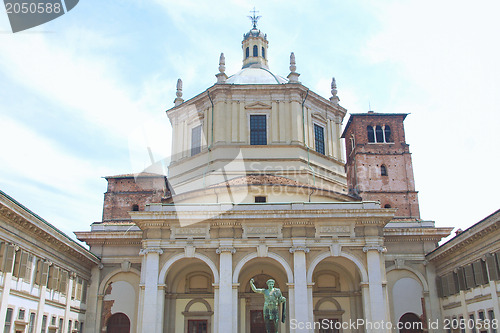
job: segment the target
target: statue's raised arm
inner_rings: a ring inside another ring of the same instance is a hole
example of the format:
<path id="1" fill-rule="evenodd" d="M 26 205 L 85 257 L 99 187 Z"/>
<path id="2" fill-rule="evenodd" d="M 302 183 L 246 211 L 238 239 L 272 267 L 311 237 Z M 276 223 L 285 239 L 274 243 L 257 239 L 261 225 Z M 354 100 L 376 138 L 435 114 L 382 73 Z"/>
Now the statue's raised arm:
<path id="1" fill-rule="evenodd" d="M 254 280 L 252 277 L 250 280 L 250 285 L 252 290 L 257 293 L 264 293 L 265 289 L 256 288 L 254 284 Z"/>

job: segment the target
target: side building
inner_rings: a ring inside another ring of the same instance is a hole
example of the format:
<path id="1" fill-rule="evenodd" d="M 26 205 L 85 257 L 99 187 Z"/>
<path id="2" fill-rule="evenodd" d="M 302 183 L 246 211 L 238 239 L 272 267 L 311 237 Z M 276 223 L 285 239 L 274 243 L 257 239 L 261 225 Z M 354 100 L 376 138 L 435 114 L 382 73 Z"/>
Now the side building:
<path id="1" fill-rule="evenodd" d="M 100 261 L 97 257 L 56 228 L 5 193 L 0 190 L 0 327 L 4 333 L 31 332 L 83 332 L 86 322 L 88 288 L 91 277 L 91 270 L 99 265 Z"/>
<path id="2" fill-rule="evenodd" d="M 494 333 L 499 330 L 500 307 L 500 210 L 497 211 L 475 224 L 463 232 L 459 231 L 456 236 L 433 251 L 427 254 L 426 258 L 436 269 L 440 307 L 444 321 L 450 331 L 472 333 L 480 331 Z"/>

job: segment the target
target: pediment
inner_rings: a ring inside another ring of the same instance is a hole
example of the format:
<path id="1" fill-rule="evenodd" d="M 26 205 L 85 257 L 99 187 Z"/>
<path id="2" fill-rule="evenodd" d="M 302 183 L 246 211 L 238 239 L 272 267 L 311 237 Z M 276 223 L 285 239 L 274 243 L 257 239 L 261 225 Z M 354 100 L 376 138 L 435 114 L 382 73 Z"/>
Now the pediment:
<path id="1" fill-rule="evenodd" d="M 325 116 L 321 113 L 318 111 L 316 111 L 312 113 L 312 117 L 320 120 L 321 121 L 326 123 L 327 120 Z"/>
<path id="2" fill-rule="evenodd" d="M 270 105 L 266 104 L 262 102 L 255 102 L 245 106 L 245 109 L 254 109 L 252 110 L 259 109 L 270 109 L 273 107 Z"/>

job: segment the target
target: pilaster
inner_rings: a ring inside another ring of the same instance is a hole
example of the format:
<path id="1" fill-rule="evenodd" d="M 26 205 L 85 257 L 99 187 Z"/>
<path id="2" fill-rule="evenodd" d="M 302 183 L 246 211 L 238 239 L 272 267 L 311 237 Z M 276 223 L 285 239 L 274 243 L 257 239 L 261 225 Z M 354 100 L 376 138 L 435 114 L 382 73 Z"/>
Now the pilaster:
<path id="1" fill-rule="evenodd" d="M 365 252 L 367 257 L 367 261 L 369 285 L 370 305 L 371 320 L 372 324 L 379 323 L 381 324 L 387 320 L 387 314 L 388 310 L 384 295 L 382 280 L 381 262 L 382 253 L 386 252 L 385 247 L 378 245 L 368 245 L 363 248 L 363 252 Z M 389 330 L 371 330 L 367 329 L 367 332 L 384 332 Z"/>
<path id="2" fill-rule="evenodd" d="M 234 308 L 238 305 L 233 303 L 234 300 L 232 278 L 232 256 L 236 251 L 232 246 L 232 240 L 225 240 L 220 242 L 220 246 L 216 251 L 219 256 L 219 269 L 220 273 L 219 284 L 219 291 L 218 295 L 219 299 L 218 315 L 219 321 L 219 325 L 218 332 L 235 332 L 236 328 L 233 329 L 234 317 L 237 314 Z"/>
<path id="3" fill-rule="evenodd" d="M 309 307 L 313 306 L 309 302 L 308 287 L 306 277 L 306 273 L 307 269 L 306 264 L 306 254 L 310 250 L 305 246 L 305 242 L 301 240 L 293 240 L 294 245 L 289 251 L 293 254 L 294 262 L 294 289 L 295 311 L 291 319 L 295 319 L 302 329 L 298 328 L 292 331 L 299 333 L 300 332 L 310 332 L 310 330 L 306 328 L 306 325 L 309 321 Z M 299 324 L 303 322 L 303 325 Z"/>
<path id="4" fill-rule="evenodd" d="M 159 248 L 146 248 L 141 250 L 139 254 L 145 256 L 145 269 L 146 271 L 144 283 L 143 316 L 140 332 L 145 333 L 160 333 L 160 328 L 156 319 L 157 313 L 157 308 L 159 307 L 164 308 L 158 304 L 158 286 L 159 264 L 159 256 L 163 254 L 163 250 Z M 164 302 L 164 298 L 159 301 Z"/>

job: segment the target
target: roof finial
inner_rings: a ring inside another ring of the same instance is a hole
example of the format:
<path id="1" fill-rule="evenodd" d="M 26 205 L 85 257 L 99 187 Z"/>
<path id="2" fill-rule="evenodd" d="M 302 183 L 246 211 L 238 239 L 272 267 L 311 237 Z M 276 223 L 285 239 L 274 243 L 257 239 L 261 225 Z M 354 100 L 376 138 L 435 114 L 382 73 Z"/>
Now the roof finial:
<path id="1" fill-rule="evenodd" d="M 290 55 L 290 67 L 289 67 L 291 72 L 290 73 L 287 77 L 289 79 L 289 83 L 299 83 L 298 78 L 300 75 L 300 74 L 296 72 L 296 62 L 294 53 L 293 51 Z"/>
<path id="2" fill-rule="evenodd" d="M 337 88 L 336 81 L 334 77 L 332 77 L 331 88 L 331 92 L 332 96 L 330 99 L 330 100 L 333 104 L 338 105 L 339 100 L 340 100 L 337 95 Z"/>
<path id="3" fill-rule="evenodd" d="M 253 29 L 256 29 L 257 24 L 258 20 L 262 17 L 260 16 L 256 16 L 256 12 L 257 13 L 259 12 L 255 10 L 255 6 L 254 9 L 249 13 L 253 13 L 253 16 L 248 16 L 251 20 L 253 25 Z"/>
<path id="4" fill-rule="evenodd" d="M 177 98 L 174 101 L 175 106 L 182 104 L 184 101 L 182 98 L 183 93 L 182 92 L 182 80 L 179 78 L 177 81 L 176 90 L 177 88 L 176 94 Z"/>
<path id="5" fill-rule="evenodd" d="M 219 72 L 221 73 L 216 74 L 217 79 L 217 83 L 225 83 L 228 77 L 227 76 L 225 73 L 225 58 L 224 53 L 221 53 L 219 61 Z"/>

